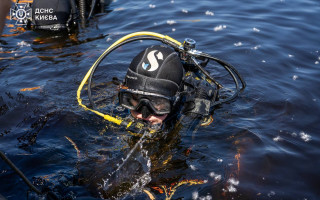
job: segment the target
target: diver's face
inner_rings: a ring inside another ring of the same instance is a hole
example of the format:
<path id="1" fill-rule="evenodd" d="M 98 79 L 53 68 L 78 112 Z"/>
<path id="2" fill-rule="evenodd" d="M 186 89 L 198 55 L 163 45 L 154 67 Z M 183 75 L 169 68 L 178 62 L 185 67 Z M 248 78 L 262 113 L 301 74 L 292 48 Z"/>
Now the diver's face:
<path id="1" fill-rule="evenodd" d="M 148 121 L 153 125 L 158 124 L 162 124 L 165 119 L 168 115 L 169 114 L 162 115 L 158 116 L 160 115 L 150 115 L 146 118 L 143 118 L 141 113 L 137 112 L 138 111 L 131 110 L 131 112 L 132 116 L 136 118 L 136 119 L 140 119 Z"/>

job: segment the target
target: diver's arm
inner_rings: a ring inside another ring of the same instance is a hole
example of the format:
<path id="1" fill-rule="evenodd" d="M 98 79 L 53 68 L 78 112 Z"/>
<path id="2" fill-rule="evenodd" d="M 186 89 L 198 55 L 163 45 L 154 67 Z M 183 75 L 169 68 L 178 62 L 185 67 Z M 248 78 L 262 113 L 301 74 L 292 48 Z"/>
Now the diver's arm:
<path id="1" fill-rule="evenodd" d="M 0 9 L 0 34 L 1 36 L 2 32 L 6 18 L 7 14 L 8 13 L 11 6 L 11 2 L 12 4 L 11 0 L 0 0 L 0 6 L 1 4 Z"/>

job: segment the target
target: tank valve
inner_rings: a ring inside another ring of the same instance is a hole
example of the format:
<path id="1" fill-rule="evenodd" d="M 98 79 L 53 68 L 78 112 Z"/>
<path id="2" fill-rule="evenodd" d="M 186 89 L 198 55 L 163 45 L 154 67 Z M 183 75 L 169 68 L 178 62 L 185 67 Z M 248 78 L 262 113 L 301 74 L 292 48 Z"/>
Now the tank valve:
<path id="1" fill-rule="evenodd" d="M 186 38 L 183 44 L 184 49 L 187 51 L 194 49 L 195 49 L 196 43 L 196 41 L 190 38 Z"/>

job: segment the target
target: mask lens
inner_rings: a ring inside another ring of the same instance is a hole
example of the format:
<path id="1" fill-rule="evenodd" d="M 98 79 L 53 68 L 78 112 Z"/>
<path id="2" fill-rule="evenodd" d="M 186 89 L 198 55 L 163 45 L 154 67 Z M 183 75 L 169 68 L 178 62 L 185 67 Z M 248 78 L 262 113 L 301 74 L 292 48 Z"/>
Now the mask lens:
<path id="1" fill-rule="evenodd" d="M 135 107 L 139 104 L 139 99 L 137 94 L 131 94 L 131 98 L 129 100 L 130 104 Z"/>
<path id="2" fill-rule="evenodd" d="M 152 105 L 157 111 L 162 112 L 170 112 L 171 110 L 171 105 L 170 100 L 160 97 L 148 97 L 148 98 L 150 101 Z"/>
<path id="3" fill-rule="evenodd" d="M 161 115 L 170 113 L 171 109 L 171 103 L 169 99 L 163 97 L 153 96 L 149 96 L 123 91 L 121 91 L 119 95 L 119 99 L 120 103 L 122 106 L 132 110 L 138 110 L 143 106 L 147 106 L 153 113 L 157 115 Z"/>
<path id="4" fill-rule="evenodd" d="M 139 100 L 136 94 L 131 93 L 127 92 L 120 92 L 119 95 L 119 101 L 122 106 L 127 108 L 130 109 L 135 110 L 135 109 L 139 103 Z"/>

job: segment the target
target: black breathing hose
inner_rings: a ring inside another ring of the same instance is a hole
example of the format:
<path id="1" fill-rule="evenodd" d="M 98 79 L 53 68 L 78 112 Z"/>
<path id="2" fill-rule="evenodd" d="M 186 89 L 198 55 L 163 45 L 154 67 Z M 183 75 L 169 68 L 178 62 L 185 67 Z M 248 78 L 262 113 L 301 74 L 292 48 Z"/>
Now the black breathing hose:
<path id="1" fill-rule="evenodd" d="M 226 69 L 228 68 L 234 72 L 237 76 L 241 82 L 242 86 L 243 87 L 239 90 L 242 91 L 243 91 L 246 86 L 246 84 L 243 78 L 240 74 L 236 69 L 235 67 L 234 67 L 230 64 L 226 62 L 214 57 L 210 55 L 205 53 L 201 53 L 200 55 L 204 57 L 212 60 L 218 63 Z"/>
<path id="2" fill-rule="evenodd" d="M 90 11 L 88 16 L 87 20 L 89 20 L 94 10 L 96 4 L 96 0 L 92 0 L 91 3 Z"/>
<path id="3" fill-rule="evenodd" d="M 208 79 L 213 82 L 217 85 L 219 89 L 223 87 L 220 83 L 219 83 L 212 77 L 211 76 L 208 72 L 204 69 L 203 68 L 193 57 L 192 60 L 193 62 L 198 68 L 207 78 Z"/>
<path id="4" fill-rule="evenodd" d="M 77 8 L 75 0 L 70 0 L 71 10 L 71 16 L 72 16 L 70 20 L 71 22 L 76 23 L 76 20 L 78 16 L 77 13 Z"/>
<path id="5" fill-rule="evenodd" d="M 85 2 L 86 4 L 85 0 L 79 0 L 79 9 L 80 13 L 81 27 L 84 28 L 85 26 L 86 19 L 85 18 L 86 6 Z"/>
<path id="6" fill-rule="evenodd" d="M 19 175 L 22 179 L 30 188 L 32 190 L 38 194 L 40 195 L 44 195 L 41 191 L 34 186 L 28 179 L 15 165 L 1 150 L 0 152 L 0 156 L 10 167 L 15 172 Z M 59 198 L 52 192 L 48 192 L 47 194 L 47 198 L 50 200 L 59 200 Z"/>
<path id="7" fill-rule="evenodd" d="M 15 163 L 12 163 L 10 159 L 8 159 L 6 155 L 1 151 L 0 152 L 0 157 L 15 171 L 23 180 L 30 188 L 31 189 L 34 191 L 38 194 L 42 194 L 41 191 L 36 188 L 28 179 L 14 164 Z"/>
<path id="8" fill-rule="evenodd" d="M 209 58 L 207 59 L 212 60 L 216 62 L 225 68 L 228 72 L 234 81 L 236 88 L 236 89 L 235 93 L 231 96 L 225 99 L 218 101 L 214 102 L 211 106 L 211 110 L 213 110 L 214 107 L 218 105 L 232 101 L 238 96 L 241 91 L 243 91 L 246 86 L 246 84 L 243 78 L 237 70 L 230 64 L 217 58 L 211 56 L 211 55 L 204 53 L 200 53 L 200 57 Z M 206 71 L 203 69 L 201 70 L 201 66 L 194 60 L 193 59 L 194 64 L 196 64 L 198 68 L 203 72 L 202 70 Z M 237 77 L 238 77 L 242 85 L 242 87 L 240 90 Z M 205 74 L 207 77 L 209 76 L 205 73 Z"/>

